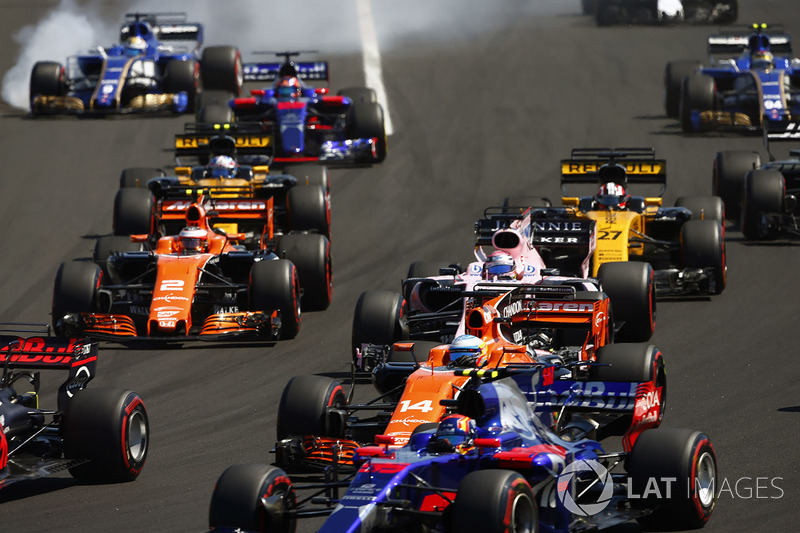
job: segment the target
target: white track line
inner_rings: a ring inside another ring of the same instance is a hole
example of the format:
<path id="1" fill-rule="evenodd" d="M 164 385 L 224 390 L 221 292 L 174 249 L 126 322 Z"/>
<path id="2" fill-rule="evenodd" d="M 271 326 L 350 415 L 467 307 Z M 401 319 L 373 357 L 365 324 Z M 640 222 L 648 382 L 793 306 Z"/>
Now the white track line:
<path id="1" fill-rule="evenodd" d="M 374 89 L 378 100 L 384 111 L 385 130 L 387 135 L 393 134 L 393 129 L 386 91 L 384 86 L 380 54 L 371 5 L 371 0 L 357 0 L 357 10 L 363 53 L 363 64 L 366 86 Z"/>

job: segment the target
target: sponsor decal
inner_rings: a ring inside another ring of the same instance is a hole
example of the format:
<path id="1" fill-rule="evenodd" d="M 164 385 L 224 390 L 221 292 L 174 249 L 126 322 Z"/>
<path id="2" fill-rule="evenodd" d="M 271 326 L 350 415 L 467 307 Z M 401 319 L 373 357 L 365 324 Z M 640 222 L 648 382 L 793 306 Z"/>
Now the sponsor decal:
<path id="1" fill-rule="evenodd" d="M 216 211 L 262 211 L 267 209 L 266 202 L 259 200 L 232 200 L 228 201 L 215 201 L 213 205 Z M 192 202 L 186 201 L 174 201 L 172 202 L 164 202 L 162 210 L 167 212 L 174 211 L 186 211 L 192 204 Z"/>
<path id="2" fill-rule="evenodd" d="M 163 301 L 169 303 L 173 301 L 189 301 L 188 297 L 169 295 L 163 295 L 165 296 L 154 297 L 152 302 L 159 301 Z"/>
<path id="3" fill-rule="evenodd" d="M 214 306 L 212 314 L 225 314 L 238 313 L 239 311 L 238 306 Z"/>
<path id="4" fill-rule="evenodd" d="M 544 221 L 542 222 L 534 222 L 533 224 L 535 231 L 565 231 L 569 232 L 574 231 L 583 231 L 582 223 L 578 221 Z"/>
<path id="5" fill-rule="evenodd" d="M 174 320 L 159 320 L 158 323 L 160 328 L 175 328 L 176 326 L 176 321 Z"/>
<path id="6" fill-rule="evenodd" d="M 524 306 L 523 301 L 519 300 L 509 304 L 503 311 L 503 317 L 508 318 L 525 311 L 569 312 L 576 312 L 581 313 L 594 311 L 594 303 L 578 302 L 546 302 L 526 301 Z"/>

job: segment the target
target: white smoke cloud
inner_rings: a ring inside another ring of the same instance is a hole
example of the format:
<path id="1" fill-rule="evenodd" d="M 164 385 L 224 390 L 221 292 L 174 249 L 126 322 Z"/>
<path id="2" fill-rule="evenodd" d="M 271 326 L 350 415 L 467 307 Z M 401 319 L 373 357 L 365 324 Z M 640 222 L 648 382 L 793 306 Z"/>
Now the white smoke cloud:
<path id="1" fill-rule="evenodd" d="M 250 53 L 257 50 L 316 49 L 322 57 L 334 54 L 359 53 L 361 49 L 355 0 L 342 0 L 330 2 L 288 2 L 277 0 L 198 0 L 188 3 L 183 0 L 141 0 L 119 5 L 116 19 L 110 20 L 101 16 L 95 7 L 77 4 L 75 0 L 62 0 L 58 6 L 36 25 L 23 28 L 14 37 L 21 47 L 18 61 L 4 76 L 2 82 L 2 99 L 17 107 L 27 110 L 29 76 L 34 63 L 39 60 L 65 61 L 65 56 L 96 45 L 108 45 L 117 40 L 119 27 L 126 12 L 159 12 L 170 11 L 187 12 L 189 21 L 203 23 L 205 30 L 205 45 L 230 44 L 240 47 L 246 60 L 253 59 Z M 578 12 L 579 3 L 560 0 L 535 0 L 528 2 L 513 0 L 410 0 L 401 1 L 372 0 L 372 7 L 381 47 L 389 49 L 408 41 L 437 43 L 446 42 L 454 37 L 494 30 L 512 22 L 516 16 Z M 102 12 L 108 17 L 113 16 L 107 3 Z"/>

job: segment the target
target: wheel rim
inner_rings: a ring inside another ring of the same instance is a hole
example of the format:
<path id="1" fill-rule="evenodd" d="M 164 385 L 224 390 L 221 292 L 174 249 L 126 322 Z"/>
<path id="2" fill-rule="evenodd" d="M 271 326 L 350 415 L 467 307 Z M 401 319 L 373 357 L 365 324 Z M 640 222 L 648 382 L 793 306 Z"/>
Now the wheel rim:
<path id="1" fill-rule="evenodd" d="M 138 462 L 142 460 L 146 453 L 148 437 L 147 434 L 147 423 L 143 413 L 136 409 L 130 416 L 128 420 L 127 443 L 127 447 L 133 461 Z"/>
<path id="2" fill-rule="evenodd" d="M 695 488 L 699 501 L 704 508 L 709 507 L 713 502 L 715 497 L 714 493 L 716 480 L 716 467 L 712 455 L 708 452 L 704 452 L 698 460 L 695 482 Z"/>
<path id="3" fill-rule="evenodd" d="M 518 533 L 533 533 L 534 529 L 535 514 L 533 508 L 533 503 L 527 495 L 523 494 L 517 494 L 514 499 L 512 510 L 511 524 L 513 529 L 509 530 Z"/>

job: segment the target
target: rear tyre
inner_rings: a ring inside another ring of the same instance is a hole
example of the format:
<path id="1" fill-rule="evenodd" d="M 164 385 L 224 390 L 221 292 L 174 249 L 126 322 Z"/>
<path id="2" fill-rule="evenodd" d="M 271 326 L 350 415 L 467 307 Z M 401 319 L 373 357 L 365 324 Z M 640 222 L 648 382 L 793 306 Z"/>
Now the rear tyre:
<path id="1" fill-rule="evenodd" d="M 227 91 L 221 90 L 209 90 L 205 89 L 198 95 L 197 104 L 197 108 L 198 112 L 204 108 L 213 105 L 219 105 L 228 107 L 228 104 L 230 100 L 235 98 L 236 95 Z"/>
<path id="2" fill-rule="evenodd" d="M 297 270 L 292 262 L 285 260 L 265 260 L 254 263 L 250 275 L 249 293 L 250 309 L 254 311 L 270 312 L 274 310 L 281 311 L 281 328 L 279 333 L 280 339 L 293 339 L 299 331 L 301 322 L 300 297 L 300 288 Z"/>
<path id="3" fill-rule="evenodd" d="M 241 55 L 238 49 L 232 46 L 211 46 L 205 48 L 202 53 L 200 71 L 204 90 L 224 91 L 239 96 L 243 83 L 243 71 Z"/>
<path id="4" fill-rule="evenodd" d="M 517 196 L 510 196 L 505 198 L 502 205 L 503 214 L 520 214 L 530 207 L 550 207 L 552 204 L 549 199 L 531 195 L 519 195 Z"/>
<path id="5" fill-rule="evenodd" d="M 105 263 L 112 253 L 118 252 L 122 253 L 134 251 L 141 251 L 142 247 L 141 243 L 132 243 L 130 237 L 126 236 L 102 236 L 96 241 L 93 253 L 93 260 L 97 263 Z"/>
<path id="6" fill-rule="evenodd" d="M 773 240 L 777 235 L 777 230 L 769 226 L 765 218 L 765 214 L 779 214 L 784 212 L 785 181 L 781 172 L 774 170 L 753 170 L 747 174 L 745 178 L 741 225 L 745 238 L 749 240 Z"/>
<path id="7" fill-rule="evenodd" d="M 589 372 L 590 380 L 595 381 L 620 382 L 632 382 L 637 383 L 652 382 L 656 389 L 661 388 L 659 415 L 657 425 L 661 423 L 665 412 L 667 393 L 667 384 L 664 358 L 660 350 L 653 345 L 634 343 L 622 343 L 620 344 L 610 344 L 597 349 L 596 360 L 600 365 L 590 367 Z"/>
<path id="8" fill-rule="evenodd" d="M 196 107 L 199 83 L 198 68 L 196 61 L 192 59 L 186 60 L 171 60 L 166 66 L 164 78 L 164 86 L 165 92 L 170 93 L 186 92 L 188 100 L 186 112 L 193 113 Z"/>
<path id="9" fill-rule="evenodd" d="M 107 482 L 124 482 L 136 479 L 144 466 L 149 446 L 149 422 L 144 403 L 138 393 L 113 389 L 85 389 L 75 394 L 70 400 L 64 416 L 62 428 L 66 458 L 87 458 L 89 462 L 69 469 L 72 475 L 80 480 Z"/>
<path id="10" fill-rule="evenodd" d="M 355 104 L 368 103 L 377 103 L 377 97 L 375 92 L 373 89 L 364 87 L 352 87 L 339 90 L 336 95 L 345 96 L 351 99 Z"/>
<path id="11" fill-rule="evenodd" d="M 287 209 L 289 228 L 293 231 L 315 231 L 322 235 L 330 236 L 330 209 L 324 189 L 319 186 L 295 186 L 290 189 L 287 195 Z"/>
<path id="12" fill-rule="evenodd" d="M 726 218 L 738 221 L 741 215 L 741 206 L 745 177 L 748 172 L 760 168 L 762 164 L 760 154 L 754 151 L 723 151 L 717 153 L 714 161 L 713 174 L 712 194 L 720 197 L 725 205 Z"/>
<path id="13" fill-rule="evenodd" d="M 288 512 L 296 507 L 296 496 L 290 480 L 284 471 L 276 467 L 258 464 L 236 464 L 227 468 L 218 479 L 212 495 L 209 511 L 209 525 L 211 529 L 250 531 L 265 531 L 285 533 L 293 533 L 296 529 L 296 518 L 291 518 Z"/>
<path id="14" fill-rule="evenodd" d="M 538 532 L 538 513 L 535 499 L 530 486 L 522 475 L 512 470 L 477 470 L 468 474 L 461 480 L 453 507 L 452 518 L 452 531 L 479 531 L 487 533 L 524 532 Z"/>
<path id="15" fill-rule="evenodd" d="M 598 271 L 598 275 L 603 291 L 610 297 L 613 308 L 615 321 L 623 323 L 615 338 L 619 342 L 645 342 L 650 339 L 654 331 L 656 320 L 656 305 L 654 275 L 652 267 L 648 263 L 632 262 L 613 262 L 601 265 Z"/>
<path id="16" fill-rule="evenodd" d="M 151 234 L 155 203 L 152 193 L 148 189 L 124 188 L 117 191 L 115 198 L 113 216 L 113 231 L 115 235 Z"/>
<path id="17" fill-rule="evenodd" d="M 668 61 L 665 70 L 664 78 L 665 92 L 665 110 L 668 117 L 675 118 L 679 118 L 680 108 L 680 102 L 683 79 L 693 73 L 702 66 L 700 62 L 695 60 Z"/>
<path id="18" fill-rule="evenodd" d="M 57 272 L 55 280 L 52 304 L 52 320 L 54 329 L 58 335 L 65 335 L 63 326 L 61 322 L 66 313 L 90 313 L 95 311 L 97 306 L 97 293 L 102 280 L 102 272 L 99 266 L 93 263 L 78 261 L 72 261 L 61 264 Z"/>
<path id="19" fill-rule="evenodd" d="M 652 522 L 668 529 L 693 529 L 702 527 L 712 514 L 716 503 L 717 462 L 715 452 L 708 436 L 698 431 L 664 427 L 644 431 L 637 439 L 630 454 L 626 460 L 626 468 L 629 474 L 632 492 L 639 495 L 651 495 L 642 502 L 648 506 L 655 506 L 655 512 L 646 518 L 647 522 Z"/>
<path id="20" fill-rule="evenodd" d="M 725 221 L 725 205 L 720 197 L 716 196 L 680 196 L 675 202 L 675 207 L 684 207 L 693 213 L 691 220 L 715 220 L 721 224 Z"/>
<path id="21" fill-rule="evenodd" d="M 308 310 L 322 310 L 327 309 L 331 301 L 332 289 L 332 274 L 330 248 L 330 242 L 325 236 L 317 234 L 291 234 L 282 236 L 279 243 L 279 256 L 284 257 L 292 262 L 296 267 L 302 292 L 302 308 Z"/>
<path id="22" fill-rule="evenodd" d="M 150 179 L 166 176 L 163 170 L 155 168 L 147 168 L 135 167 L 123 169 L 120 176 L 120 188 L 146 188 Z"/>
<path id="23" fill-rule="evenodd" d="M 379 103 L 354 103 L 351 107 L 350 121 L 349 130 L 351 138 L 377 138 L 376 155 L 376 162 L 381 162 L 385 159 L 387 152 L 387 142 L 384 124 L 384 112 Z"/>
<path id="24" fill-rule="evenodd" d="M 310 375 L 300 375 L 291 379 L 284 389 L 279 405 L 277 424 L 277 439 L 281 440 L 291 436 L 304 436 L 308 435 L 332 437 L 344 436 L 344 427 L 332 427 L 327 413 L 329 408 L 343 408 L 347 402 L 344 390 L 338 381 L 324 376 Z"/>
<path id="25" fill-rule="evenodd" d="M 367 343 L 385 346 L 391 346 L 394 342 L 404 338 L 404 333 L 401 321 L 403 310 L 403 299 L 401 295 L 390 291 L 371 290 L 363 292 L 358 299 L 354 312 L 352 332 L 352 350 L 354 361 L 358 367 L 357 350 L 361 349 L 362 345 Z"/>
<path id="26" fill-rule="evenodd" d="M 698 73 L 693 73 L 683 79 L 682 86 L 680 104 L 680 115 L 681 125 L 684 132 L 691 132 L 695 130 L 692 120 L 692 111 L 706 111 L 715 109 L 715 83 L 713 77 Z"/>
<path id="27" fill-rule="evenodd" d="M 36 96 L 60 96 L 64 94 L 64 68 L 59 62 L 41 61 L 35 64 L 32 70 L 29 85 L 29 99 L 32 113 L 37 112 L 32 103 Z"/>
<path id="28" fill-rule="evenodd" d="M 234 120 L 234 114 L 231 108 L 226 105 L 218 104 L 211 104 L 199 109 L 197 113 L 197 121 L 201 123 L 216 124 L 223 124 L 232 123 Z"/>
<path id="29" fill-rule="evenodd" d="M 710 289 L 711 294 L 720 294 L 726 286 L 726 252 L 721 223 L 715 220 L 689 220 L 681 227 L 681 248 L 682 264 L 684 268 L 711 268 L 713 272 L 713 285 Z"/>

